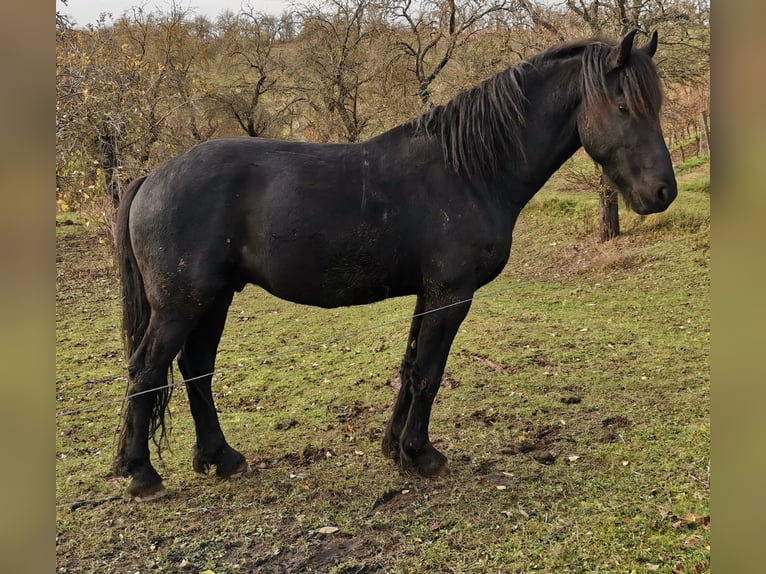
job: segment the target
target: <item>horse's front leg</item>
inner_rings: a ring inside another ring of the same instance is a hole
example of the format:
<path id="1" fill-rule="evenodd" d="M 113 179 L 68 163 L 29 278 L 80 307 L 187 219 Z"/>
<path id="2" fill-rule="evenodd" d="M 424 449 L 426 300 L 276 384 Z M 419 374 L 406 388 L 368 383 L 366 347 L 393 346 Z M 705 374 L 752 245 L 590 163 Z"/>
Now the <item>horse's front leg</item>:
<path id="1" fill-rule="evenodd" d="M 429 424 L 433 402 L 437 394 L 452 343 L 457 332 L 470 307 L 470 301 L 423 316 L 416 342 L 417 353 L 409 375 L 411 400 L 406 420 L 399 436 L 399 463 L 403 470 L 412 471 L 424 477 L 437 476 L 447 471 L 447 458 L 434 447 L 429 438 Z M 427 307 L 437 308 L 451 302 L 442 300 Z M 469 299 L 464 297 L 459 300 Z"/>
<path id="2" fill-rule="evenodd" d="M 382 442 L 382 448 L 384 455 L 399 463 L 400 448 L 399 439 L 408 417 L 412 401 L 412 371 L 417 354 L 417 342 L 422 322 L 421 314 L 425 308 L 423 296 L 418 296 L 414 312 L 406 349 L 400 369 L 400 389 L 397 395 L 392 414 L 385 431 Z"/>

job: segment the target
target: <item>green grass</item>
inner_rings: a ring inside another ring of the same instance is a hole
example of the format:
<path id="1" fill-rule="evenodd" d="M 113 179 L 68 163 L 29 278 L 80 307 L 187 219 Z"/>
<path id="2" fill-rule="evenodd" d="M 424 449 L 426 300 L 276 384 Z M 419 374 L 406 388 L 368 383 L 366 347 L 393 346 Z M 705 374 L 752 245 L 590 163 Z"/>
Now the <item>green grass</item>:
<path id="1" fill-rule="evenodd" d="M 710 182 L 709 178 L 696 181 L 683 183 L 679 184 L 679 191 L 686 191 L 709 192 L 710 188 Z"/>
<path id="2" fill-rule="evenodd" d="M 694 156 L 682 162 L 674 167 L 676 175 L 681 175 L 688 172 L 704 166 L 709 163 L 709 156 Z"/>
<path id="3" fill-rule="evenodd" d="M 221 421 L 230 443 L 245 453 L 255 470 L 239 480 L 223 481 L 193 473 L 189 454 L 195 436 L 184 390 L 177 389 L 171 402 L 174 431 L 159 468 L 170 492 L 168 498 L 141 506 L 111 497 L 123 495 L 126 483 L 109 477 L 120 403 L 126 381 L 120 343 L 118 285 L 108 246 L 69 213 L 72 224 L 58 226 L 56 391 L 58 412 L 89 409 L 57 418 L 57 556 L 60 572 L 180 571 L 182 562 L 193 572 L 447 572 L 709 572 L 709 354 L 710 348 L 709 195 L 683 189 L 667 213 L 643 217 L 621 212 L 622 236 L 604 245 L 594 240 L 596 194 L 566 192 L 555 181 L 535 198 L 518 220 L 510 263 L 497 280 L 480 290 L 454 344 L 432 420 L 431 438 L 450 459 L 450 475 L 430 481 L 400 474 L 380 453 L 380 441 L 394 395 L 392 384 L 404 349 L 413 297 L 362 307 L 328 310 L 291 305 L 250 286 L 235 298 L 220 349 L 214 387 Z M 709 178 L 705 163 L 687 172 L 689 177 Z M 324 525 L 340 528 L 336 534 L 319 534 Z"/>

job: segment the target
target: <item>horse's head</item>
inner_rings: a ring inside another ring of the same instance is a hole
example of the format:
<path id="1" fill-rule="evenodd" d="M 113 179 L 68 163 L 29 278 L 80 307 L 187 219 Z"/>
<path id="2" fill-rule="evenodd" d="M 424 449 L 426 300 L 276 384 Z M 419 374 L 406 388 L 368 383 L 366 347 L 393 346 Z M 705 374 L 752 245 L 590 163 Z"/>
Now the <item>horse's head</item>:
<path id="1" fill-rule="evenodd" d="M 578 118 L 578 129 L 581 142 L 588 154 L 603 167 L 604 172 L 622 194 L 629 207 L 641 215 L 664 211 L 677 196 L 677 185 L 670 156 L 661 131 L 659 116 L 662 94 L 659 78 L 652 60 L 657 46 L 657 32 L 645 46 L 633 49 L 635 31 L 630 33 L 616 46 L 595 44 L 590 52 L 586 52 L 583 62 L 583 101 Z"/>

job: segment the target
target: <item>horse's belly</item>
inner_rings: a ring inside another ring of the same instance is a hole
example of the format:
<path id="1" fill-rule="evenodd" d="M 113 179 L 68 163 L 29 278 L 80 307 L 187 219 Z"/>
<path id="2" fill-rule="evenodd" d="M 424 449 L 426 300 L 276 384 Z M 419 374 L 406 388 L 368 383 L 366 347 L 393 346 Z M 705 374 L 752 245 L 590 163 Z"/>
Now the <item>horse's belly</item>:
<path id="1" fill-rule="evenodd" d="M 297 266 L 274 277 L 263 286 L 275 296 L 298 303 L 328 308 L 367 304 L 383 300 L 389 297 L 403 294 L 406 290 L 400 282 L 395 283 L 383 274 L 360 266 L 347 265 L 308 274 L 301 266 Z"/>
<path id="2" fill-rule="evenodd" d="M 297 303 L 330 308 L 334 307 L 367 304 L 392 297 L 416 292 L 418 275 L 414 268 L 410 257 L 402 258 L 397 254 L 402 250 L 397 246 L 391 245 L 383 246 L 379 237 L 376 243 L 370 245 L 360 241 L 329 245 L 318 240 L 286 242 L 272 241 L 267 249 L 262 249 L 253 259 L 247 273 L 248 281 L 261 286 L 276 296 Z"/>

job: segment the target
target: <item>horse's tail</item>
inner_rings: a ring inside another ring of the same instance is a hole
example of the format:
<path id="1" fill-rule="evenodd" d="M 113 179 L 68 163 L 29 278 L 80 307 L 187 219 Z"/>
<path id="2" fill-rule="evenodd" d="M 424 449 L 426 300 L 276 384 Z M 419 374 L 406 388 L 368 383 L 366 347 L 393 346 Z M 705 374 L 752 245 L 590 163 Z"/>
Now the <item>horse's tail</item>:
<path id="1" fill-rule="evenodd" d="M 129 229 L 129 215 L 132 202 L 146 177 L 146 175 L 132 181 L 121 198 L 114 226 L 116 258 L 120 274 L 122 298 L 122 328 L 123 344 L 127 360 L 131 357 L 140 343 L 147 328 L 150 312 L 150 307 L 147 299 L 141 274 L 133 251 Z"/>
<path id="2" fill-rule="evenodd" d="M 121 280 L 122 310 L 122 333 L 124 349 L 129 372 L 131 368 L 130 359 L 138 348 L 148 327 L 151 310 L 146 294 L 144 283 L 133 249 L 129 229 L 129 218 L 131 205 L 147 175 L 133 180 L 121 197 L 115 220 L 114 231 L 116 258 Z M 165 417 L 173 386 L 166 386 L 151 394 L 154 397 L 150 421 L 150 435 L 158 447 L 166 440 L 166 424 Z M 125 449 L 127 437 L 133 434 L 132 400 L 126 400 L 123 404 L 122 423 L 117 446 L 117 454 L 114 464 L 115 474 L 126 476 L 129 471 Z M 129 380 L 126 396 L 132 392 L 149 390 L 132 388 Z M 161 431 L 159 441 L 155 437 L 157 430 Z"/>

